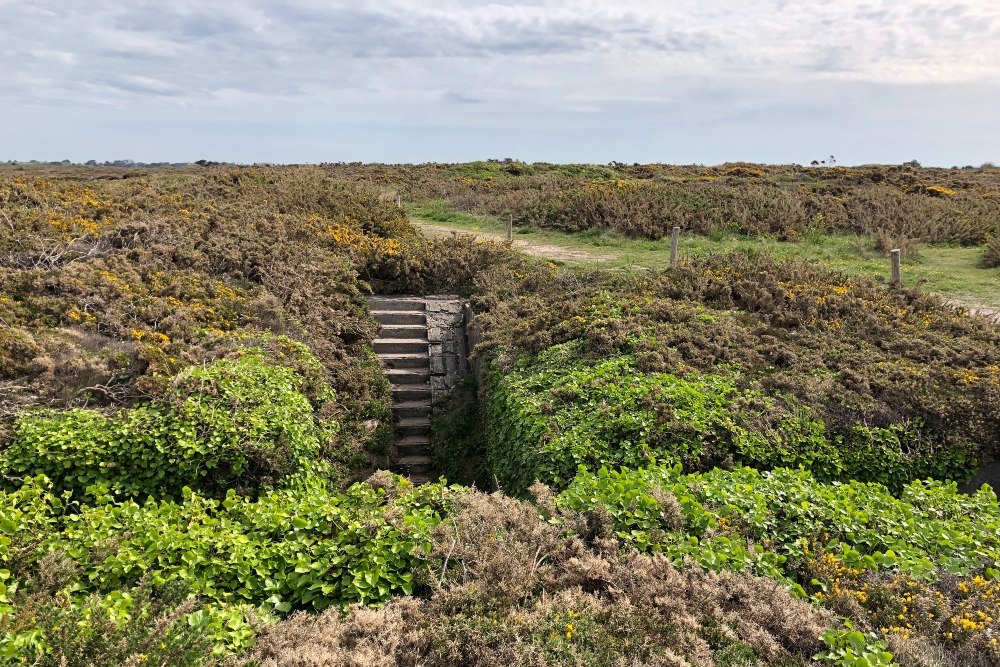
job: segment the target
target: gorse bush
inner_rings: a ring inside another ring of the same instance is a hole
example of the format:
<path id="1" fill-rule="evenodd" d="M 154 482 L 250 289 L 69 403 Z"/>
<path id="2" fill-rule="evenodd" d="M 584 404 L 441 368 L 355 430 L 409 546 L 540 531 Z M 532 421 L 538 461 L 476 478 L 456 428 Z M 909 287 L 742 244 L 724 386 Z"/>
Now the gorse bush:
<path id="1" fill-rule="evenodd" d="M 333 388 L 339 401 L 326 403 L 321 418 L 335 417 L 342 427 L 324 454 L 334 462 L 335 474 L 344 478 L 385 460 L 391 393 L 367 347 L 378 329 L 364 308 L 356 268 L 370 261 L 366 250 L 413 236 L 403 213 L 376 192 L 329 178 L 317 169 L 262 169 L 248 168 L 168 175 L 142 172 L 120 180 L 87 183 L 22 176 L 0 177 L 0 203 L 15 233 L 0 238 L 0 391 L 5 396 L 0 441 L 10 436 L 13 417 L 29 408 L 87 407 L 107 413 L 172 392 L 172 380 L 187 366 L 211 364 L 234 350 L 262 341 L 269 355 L 281 353 L 282 343 L 268 343 L 282 336 L 307 345 L 321 365 L 308 369 L 309 389 Z"/>
<path id="2" fill-rule="evenodd" d="M 148 582 L 126 592 L 116 591 L 109 596 L 92 595 L 77 604 L 68 596 L 38 586 L 23 594 L 18 616 L 0 618 L 0 663 L 5 664 L 28 664 L 49 667 L 89 667 L 100 665 L 119 667 L 142 664 L 194 667 L 221 664 L 222 660 L 213 655 L 215 640 L 208 614 L 197 614 L 198 600 L 187 597 L 184 586 L 175 586 L 154 592 Z M 18 625 L 31 623 L 36 627 L 28 631 L 18 631 Z"/>
<path id="3" fill-rule="evenodd" d="M 984 323 L 963 317 L 932 297 L 905 290 L 891 290 L 793 262 L 778 262 L 768 257 L 734 254 L 698 261 L 667 272 L 636 276 L 598 274 L 549 276 L 542 271 L 520 280 L 511 273 L 503 281 L 485 282 L 474 300 L 483 341 L 479 353 L 492 355 L 501 373 L 513 373 L 510 383 L 530 382 L 532 356 L 560 343 L 580 341 L 564 362 L 596 367 L 600 359 L 628 359 L 627 369 L 608 369 L 602 377 L 579 377 L 584 388 L 577 390 L 569 377 L 565 397 L 553 396 L 545 384 L 561 376 L 558 367 L 538 386 L 532 409 L 543 413 L 525 422 L 525 429 L 548 424 L 543 402 L 595 423 L 597 412 L 621 401 L 619 422 L 647 419 L 651 428 L 669 431 L 670 411 L 657 415 L 655 390 L 632 390 L 652 397 L 631 411 L 625 405 L 642 397 L 612 394 L 616 386 L 626 386 L 635 377 L 726 377 L 734 414 L 722 415 L 771 444 L 742 451 L 747 460 L 763 466 L 806 465 L 828 479 L 842 473 L 899 487 L 914 475 L 957 478 L 1000 453 L 1000 332 Z M 548 431 L 572 448 L 568 433 L 573 427 L 569 416 L 555 431 L 546 426 L 526 439 L 535 444 Z M 640 451 L 647 434 L 637 425 L 628 437 L 603 434 Z M 720 431 L 697 426 L 695 433 L 714 433 L 703 448 L 711 455 Z M 592 401 L 587 398 L 587 383 L 598 384 Z M 601 382 L 608 386 L 608 397 L 600 393 Z M 709 456 L 706 465 L 725 461 Z M 871 474 L 863 469 L 870 463 L 876 466 Z"/>
<path id="4" fill-rule="evenodd" d="M 445 293 L 458 293 L 464 295 L 471 293 L 475 281 L 480 275 L 498 267 L 520 266 L 526 273 L 530 264 L 524 257 L 513 252 L 507 244 L 494 241 L 483 241 L 468 235 L 454 235 L 447 239 L 418 239 L 403 246 L 395 253 L 369 257 L 361 269 L 361 276 L 376 287 L 393 292 L 422 294 Z"/>
<path id="5" fill-rule="evenodd" d="M 918 242 L 947 242 L 975 245 L 998 232 L 998 196 L 1000 184 L 995 170 L 920 169 L 908 166 L 809 168 L 738 163 L 709 167 L 662 165 L 564 165 L 528 164 L 513 161 L 456 165 L 342 165 L 329 167 L 332 173 L 373 184 L 387 184 L 417 201 L 447 200 L 460 211 L 497 216 L 513 214 L 516 224 L 575 232 L 592 229 L 611 229 L 631 236 L 662 238 L 676 225 L 700 234 L 735 232 L 796 240 L 810 233 L 845 231 L 874 237 L 885 250 Z"/>
<path id="6" fill-rule="evenodd" d="M 1000 234 L 989 239 L 983 258 L 983 264 L 988 268 L 996 268 L 1000 267 Z"/>
<path id="7" fill-rule="evenodd" d="M 241 348 L 238 359 L 218 361 L 208 366 L 189 368 L 175 378 L 172 390 L 158 402 L 135 406 L 109 418 L 94 410 L 73 410 L 27 415 L 17 420 L 10 444 L 0 455 L 0 473 L 15 477 L 47 475 L 57 488 L 83 493 L 93 485 L 100 485 L 115 496 L 133 497 L 174 495 L 187 485 L 218 495 L 232 489 L 251 494 L 280 483 L 285 477 L 310 468 L 333 431 L 331 425 L 318 425 L 309 400 L 302 394 L 304 378 L 292 370 L 270 362 L 261 348 Z"/>

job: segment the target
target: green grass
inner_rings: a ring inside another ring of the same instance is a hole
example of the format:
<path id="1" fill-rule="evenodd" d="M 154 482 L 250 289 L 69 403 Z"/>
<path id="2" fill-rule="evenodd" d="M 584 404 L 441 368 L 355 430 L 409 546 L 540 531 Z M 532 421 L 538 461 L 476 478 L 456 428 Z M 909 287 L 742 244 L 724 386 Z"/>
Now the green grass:
<path id="1" fill-rule="evenodd" d="M 682 236 L 680 246 L 681 260 L 720 251 L 766 251 L 777 257 L 817 262 L 852 276 L 876 276 L 888 279 L 890 270 L 889 257 L 876 250 L 872 239 L 855 235 L 811 235 L 798 242 L 782 242 L 771 238 L 734 235 L 722 235 L 712 238 L 688 234 Z M 936 245 L 920 247 L 915 257 L 907 257 L 903 263 L 903 284 L 937 293 L 960 304 L 1000 308 L 1000 269 L 986 269 L 979 266 L 984 247 L 956 247 Z M 592 230 L 577 234 L 519 227 L 515 231 L 515 240 L 594 255 L 594 261 L 576 260 L 558 262 L 568 266 L 597 266 L 611 270 L 638 270 L 667 267 L 669 260 L 669 239 L 656 241 L 629 238 L 610 231 Z M 423 222 L 480 235 L 506 236 L 506 222 L 498 219 L 455 211 L 445 200 L 435 200 L 406 206 L 414 222 Z"/>

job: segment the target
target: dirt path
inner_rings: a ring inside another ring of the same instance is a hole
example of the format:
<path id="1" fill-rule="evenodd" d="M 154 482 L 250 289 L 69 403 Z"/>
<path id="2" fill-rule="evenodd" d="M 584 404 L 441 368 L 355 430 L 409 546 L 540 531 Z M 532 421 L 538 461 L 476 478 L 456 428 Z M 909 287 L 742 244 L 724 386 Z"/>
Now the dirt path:
<path id="1" fill-rule="evenodd" d="M 604 254 L 572 249 L 555 245 L 539 243 L 522 239 L 514 239 L 513 245 L 530 255 L 550 259 L 570 261 L 595 262 L 620 259 L 618 254 Z M 413 226 L 432 237 L 446 236 L 453 233 L 495 241 L 506 241 L 506 236 L 495 232 L 462 229 L 411 219 Z M 1000 325 L 1000 308 L 988 306 L 966 304 L 946 299 L 946 303 L 954 307 L 964 308 L 970 315 L 982 317 L 996 325 Z M 633 268 L 645 268 L 637 265 Z"/>
<path id="2" fill-rule="evenodd" d="M 618 259 L 618 255 L 602 254 L 573 250 L 563 247 L 538 243 L 521 239 L 514 239 L 513 245 L 530 255 L 551 259 L 570 261 L 600 261 Z M 498 233 L 455 229 L 455 228 L 411 219 L 413 226 L 431 236 L 444 236 L 454 233 L 462 235 L 469 235 L 493 241 L 506 241 L 506 236 Z"/>
<path id="3" fill-rule="evenodd" d="M 963 308 L 971 315 L 983 317 L 994 324 L 1000 325 L 1000 309 L 986 306 L 974 305 L 966 305 L 950 300 L 946 300 L 949 305 Z"/>

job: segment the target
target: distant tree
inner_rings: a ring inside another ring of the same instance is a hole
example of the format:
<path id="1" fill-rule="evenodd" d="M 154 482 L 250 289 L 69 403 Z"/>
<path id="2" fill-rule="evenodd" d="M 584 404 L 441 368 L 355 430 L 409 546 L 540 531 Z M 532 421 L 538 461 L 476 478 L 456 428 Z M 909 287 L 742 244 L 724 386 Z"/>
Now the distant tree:
<path id="1" fill-rule="evenodd" d="M 811 163 L 811 166 L 819 166 L 820 164 L 821 163 L 817 160 L 813 160 Z"/>
<path id="2" fill-rule="evenodd" d="M 86 167 L 87 166 L 97 166 L 97 164 L 96 160 L 92 159 L 85 162 Z"/>
<path id="3" fill-rule="evenodd" d="M 909 166 L 915 168 L 921 168 L 921 166 L 920 162 L 915 159 L 908 162 L 903 163 L 903 166 Z"/>

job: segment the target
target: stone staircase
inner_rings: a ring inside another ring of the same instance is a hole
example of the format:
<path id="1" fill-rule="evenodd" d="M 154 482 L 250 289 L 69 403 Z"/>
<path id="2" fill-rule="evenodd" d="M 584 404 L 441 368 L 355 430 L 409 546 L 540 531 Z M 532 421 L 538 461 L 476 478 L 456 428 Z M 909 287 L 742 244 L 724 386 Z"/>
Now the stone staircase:
<path id="1" fill-rule="evenodd" d="M 393 472 L 406 476 L 416 485 L 430 481 L 432 469 L 429 453 L 429 435 L 432 398 L 431 371 L 426 300 L 414 297 L 370 297 L 368 301 L 373 317 L 383 328 L 373 344 L 374 349 L 386 369 L 385 373 L 392 386 L 393 398 L 393 412 L 398 420 L 396 449 L 398 457 L 392 467 Z"/>

